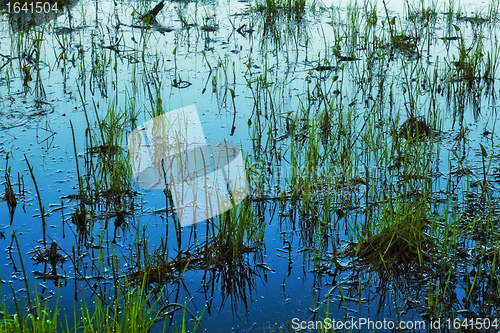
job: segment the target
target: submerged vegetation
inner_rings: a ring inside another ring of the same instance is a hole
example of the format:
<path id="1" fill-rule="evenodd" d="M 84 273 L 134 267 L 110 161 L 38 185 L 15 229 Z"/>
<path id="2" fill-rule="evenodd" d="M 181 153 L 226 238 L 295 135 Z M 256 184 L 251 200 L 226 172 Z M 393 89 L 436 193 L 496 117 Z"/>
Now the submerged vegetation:
<path id="1" fill-rule="evenodd" d="M 457 2 L 407 1 L 396 10 L 388 1 L 340 4 L 297 0 L 256 0 L 249 3 L 176 2 L 96 3 L 61 2 L 61 13 L 41 18 L 2 11 L 0 41 L 0 156 L 5 159 L 0 240 L 6 243 L 0 330 L 16 332 L 200 331 L 261 330 L 300 331 L 291 318 L 316 322 L 333 315 L 346 321 L 358 315 L 397 322 L 413 320 L 434 320 L 498 319 L 500 306 L 499 272 L 498 177 L 496 84 L 500 51 L 497 41 L 499 11 L 497 0 L 472 12 Z M 196 102 L 208 141 L 239 143 L 244 153 L 249 196 L 228 211 L 189 227 L 182 227 L 170 189 L 146 191 L 135 184 L 126 141 L 133 131 L 151 118 Z"/>

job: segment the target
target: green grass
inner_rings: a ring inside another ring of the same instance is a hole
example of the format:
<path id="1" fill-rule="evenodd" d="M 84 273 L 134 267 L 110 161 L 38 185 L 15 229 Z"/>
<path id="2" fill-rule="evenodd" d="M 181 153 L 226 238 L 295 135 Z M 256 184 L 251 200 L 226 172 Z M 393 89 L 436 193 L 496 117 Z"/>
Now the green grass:
<path id="1" fill-rule="evenodd" d="M 135 333 L 150 332 L 153 326 L 163 327 L 163 331 L 167 331 L 168 324 L 164 312 L 164 308 L 161 304 L 161 296 L 155 297 L 152 293 L 146 294 L 144 285 L 134 286 L 125 281 L 123 285 L 118 286 L 121 291 L 119 297 L 109 305 L 98 299 L 91 305 L 84 302 L 81 309 L 76 309 L 73 318 L 76 322 L 69 324 L 72 320 L 68 319 L 67 314 L 62 314 L 57 304 L 49 304 L 48 300 L 40 300 L 35 288 L 32 302 L 35 306 L 31 311 L 23 310 L 19 305 L 17 311 L 11 312 L 6 303 L 4 293 L 0 305 L 0 331 L 7 333 L 27 332 L 38 333 L 62 332 L 66 333 L 77 332 L 91 333 L 102 332 L 131 332 Z M 180 326 L 175 332 L 186 332 L 188 327 L 193 327 L 192 333 L 198 331 L 200 318 L 196 318 L 194 326 L 188 323 L 192 317 L 185 318 L 186 309 L 183 305 L 174 309 L 183 311 L 182 320 L 176 324 Z M 16 303 L 22 304 L 22 300 L 16 299 Z"/>
<path id="2" fill-rule="evenodd" d="M 181 322 L 176 323 L 182 327 L 177 332 L 186 332 L 188 326 L 193 327 L 193 332 L 197 331 L 201 317 L 197 318 L 184 306 L 177 304 L 171 312 L 165 314 L 165 310 L 170 306 L 164 304 L 161 291 L 155 294 L 151 291 L 147 292 L 149 282 L 143 278 L 139 284 L 131 282 L 127 279 L 115 279 L 114 289 L 116 292 L 114 297 L 109 298 L 105 297 L 101 298 L 97 292 L 94 298 L 83 298 L 80 309 L 75 308 L 73 317 L 68 319 L 68 314 L 62 314 L 59 305 L 59 294 L 54 305 L 49 296 L 42 301 L 37 291 L 37 280 L 29 281 L 20 255 L 20 262 L 27 292 L 27 296 L 22 298 L 18 297 L 11 284 L 11 290 L 14 296 L 15 311 L 10 310 L 12 306 L 7 304 L 8 297 L 1 287 L 0 316 L 0 328 L 2 332 L 10 333 L 25 332 L 39 333 L 46 332 L 83 332 L 87 333 L 104 332 L 132 332 L 136 333 L 149 332 L 154 325 L 163 327 L 164 332 L 168 326 L 167 319 L 178 310 L 184 311 Z M 194 325 L 187 325 L 186 310 L 194 321 Z M 16 243 L 19 254 L 19 246 L 15 232 L 12 236 Z M 92 299 L 92 304 L 86 303 Z M 34 288 L 30 289 L 31 284 Z"/>

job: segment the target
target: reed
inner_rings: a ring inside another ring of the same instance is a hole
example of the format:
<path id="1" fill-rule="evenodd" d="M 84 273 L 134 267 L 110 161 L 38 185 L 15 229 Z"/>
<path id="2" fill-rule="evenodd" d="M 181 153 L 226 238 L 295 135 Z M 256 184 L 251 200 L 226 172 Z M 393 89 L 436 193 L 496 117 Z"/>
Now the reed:
<path id="1" fill-rule="evenodd" d="M 28 159 L 27 159 L 26 155 L 24 155 L 26 163 L 27 163 L 30 174 L 34 183 L 35 188 L 37 196 L 42 222 L 43 242 L 43 246 L 46 247 L 46 228 L 45 213 L 45 209 L 43 205 L 42 204 L 41 197 L 33 170 L 33 169 L 29 163 Z"/>

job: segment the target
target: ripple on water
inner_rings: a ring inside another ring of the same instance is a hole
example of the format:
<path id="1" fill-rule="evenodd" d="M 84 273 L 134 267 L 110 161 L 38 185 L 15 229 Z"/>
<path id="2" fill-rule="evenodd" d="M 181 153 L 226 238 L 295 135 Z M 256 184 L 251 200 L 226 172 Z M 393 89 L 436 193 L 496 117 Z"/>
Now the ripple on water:
<path id="1" fill-rule="evenodd" d="M 0 111 L 0 129 L 7 130 L 12 128 L 21 126 L 27 123 L 30 119 L 29 114 L 26 113 L 26 110 L 21 111 L 13 109 L 8 109 L 7 112 Z"/>

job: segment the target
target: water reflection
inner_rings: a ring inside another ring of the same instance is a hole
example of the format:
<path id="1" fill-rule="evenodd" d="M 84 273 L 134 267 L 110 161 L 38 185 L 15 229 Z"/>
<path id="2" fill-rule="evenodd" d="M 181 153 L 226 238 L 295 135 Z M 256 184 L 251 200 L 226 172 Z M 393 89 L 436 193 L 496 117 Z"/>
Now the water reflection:
<path id="1" fill-rule="evenodd" d="M 206 271 L 205 271 L 202 285 L 200 289 L 204 294 L 207 306 L 207 312 L 212 315 L 212 307 L 219 307 L 219 312 L 223 309 L 227 301 L 230 301 L 232 312 L 236 315 L 239 313 L 244 313 L 248 311 L 248 305 L 255 296 L 254 292 L 256 285 L 256 277 L 260 276 L 258 271 L 262 269 L 255 268 L 255 264 L 246 258 L 240 261 Z M 221 296 L 220 300 L 215 296 L 220 293 Z"/>

